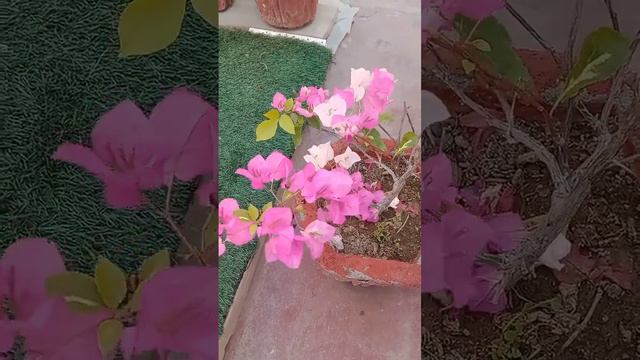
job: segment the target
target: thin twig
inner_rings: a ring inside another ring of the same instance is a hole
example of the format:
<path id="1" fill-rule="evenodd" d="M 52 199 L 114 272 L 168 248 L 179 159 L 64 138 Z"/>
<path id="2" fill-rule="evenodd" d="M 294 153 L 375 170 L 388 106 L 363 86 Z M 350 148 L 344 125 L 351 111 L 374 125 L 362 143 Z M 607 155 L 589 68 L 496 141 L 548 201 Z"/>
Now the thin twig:
<path id="1" fill-rule="evenodd" d="M 541 46 L 549 52 L 553 59 L 556 64 L 560 64 L 560 61 L 557 57 L 553 49 L 543 38 L 535 29 L 511 4 L 507 3 L 506 7 L 509 12 L 529 33 Z"/>
<path id="2" fill-rule="evenodd" d="M 613 27 L 616 31 L 620 31 L 620 28 L 617 14 L 613 8 L 612 0 L 604 0 L 605 3 L 607 7 L 611 21 Z"/>
<path id="3" fill-rule="evenodd" d="M 163 218 L 169 225 L 174 232 L 186 247 L 187 247 L 191 254 L 196 256 L 201 265 L 206 265 L 206 262 L 202 256 L 199 250 L 194 247 L 189 241 L 169 214 L 166 214 L 158 208 L 154 208 L 155 212 Z"/>
<path id="4" fill-rule="evenodd" d="M 405 100 L 404 105 L 404 112 L 407 118 L 407 120 L 413 132 L 415 133 L 416 131 L 414 127 L 414 125 L 410 116 L 406 102 Z"/>
<path id="5" fill-rule="evenodd" d="M 604 292 L 602 288 L 598 287 L 592 303 L 585 317 L 576 329 L 562 346 L 560 352 L 562 352 L 568 348 L 571 344 L 577 337 L 581 331 L 585 329 L 592 317 L 594 313 L 596 308 L 602 297 Z"/>
<path id="6" fill-rule="evenodd" d="M 378 124 L 378 127 L 391 139 L 394 137 L 381 125 L 383 124 Z"/>
<path id="7" fill-rule="evenodd" d="M 567 47 L 566 49 L 567 53 L 566 64 L 567 64 L 567 68 L 569 71 L 572 67 L 574 60 L 574 52 L 577 35 L 578 27 L 580 18 L 581 18 L 584 2 L 583 0 L 576 0 L 575 6 L 571 24 Z"/>

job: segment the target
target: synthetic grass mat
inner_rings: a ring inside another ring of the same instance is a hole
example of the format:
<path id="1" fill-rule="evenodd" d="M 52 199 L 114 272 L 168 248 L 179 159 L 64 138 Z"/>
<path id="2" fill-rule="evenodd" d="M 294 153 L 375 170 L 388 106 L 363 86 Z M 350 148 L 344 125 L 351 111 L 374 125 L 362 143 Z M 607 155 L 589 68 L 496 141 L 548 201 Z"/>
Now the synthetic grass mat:
<path id="1" fill-rule="evenodd" d="M 95 1 L 81 0 L 53 0 L 37 2 L 26 0 L 4 0 L 0 39 L 1 100 L 0 105 L 0 252 L 20 237 L 47 237 L 59 245 L 71 269 L 92 273 L 97 256 L 104 255 L 128 271 L 136 270 L 144 258 L 163 248 L 176 249 L 179 241 L 162 219 L 151 212 L 107 209 L 104 205 L 102 187 L 100 182 L 81 168 L 49 159 L 59 145 L 65 141 L 88 144 L 91 130 L 101 115 L 123 100 L 131 99 L 148 111 L 176 86 L 186 86 L 200 93 L 213 104 L 217 104 L 217 31 L 191 9 L 189 4 L 180 36 L 168 49 L 149 56 L 130 58 L 119 58 L 117 27 L 119 15 L 130 0 Z M 174 200 L 176 213 L 185 213 L 193 186 L 182 184 Z"/>
<path id="2" fill-rule="evenodd" d="M 269 191 L 253 191 L 245 178 L 234 174 L 235 170 L 246 165 L 249 160 L 258 154 L 266 156 L 276 149 L 290 155 L 294 151 L 290 137 L 281 131 L 277 133 L 276 137 L 268 141 L 256 142 L 255 131 L 256 125 L 264 119 L 263 114 L 269 109 L 274 92 L 279 91 L 288 96 L 293 95 L 302 86 L 323 84 L 331 57 L 330 51 L 324 47 L 291 39 L 266 37 L 239 30 L 220 29 L 219 45 L 220 88 L 219 147 L 219 199 L 234 197 L 245 209 L 249 202 L 259 207 L 271 200 Z M 221 330 L 248 261 L 255 250 L 257 244 L 253 243 L 243 247 L 227 246 L 227 252 L 220 258 L 219 279 L 219 309 L 220 317 L 219 326 Z"/>

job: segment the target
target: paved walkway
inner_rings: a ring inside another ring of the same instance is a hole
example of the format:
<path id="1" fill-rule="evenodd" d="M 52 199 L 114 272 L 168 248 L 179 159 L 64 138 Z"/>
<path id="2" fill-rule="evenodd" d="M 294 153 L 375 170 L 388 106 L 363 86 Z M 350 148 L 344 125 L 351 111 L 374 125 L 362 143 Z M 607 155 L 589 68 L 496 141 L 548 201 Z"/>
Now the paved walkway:
<path id="1" fill-rule="evenodd" d="M 404 360 L 419 359 L 421 330 L 420 307 L 421 300 L 419 290 L 374 287 L 362 288 L 338 282 L 328 276 L 307 256 L 299 270 L 290 270 L 279 264 L 266 264 L 260 248 L 250 267 L 254 274 L 244 279 L 232 310 L 236 315 L 237 325 L 233 334 L 225 334 L 229 339 L 224 360 L 325 360 L 329 359 L 352 360 Z M 328 73 L 326 88 L 348 85 L 351 67 L 385 67 L 398 77 L 394 106 L 390 109 L 397 114 L 402 114 L 403 101 L 406 101 L 415 126 L 420 130 L 420 0 L 361 0 L 352 2 L 352 6 L 360 8 L 350 33 L 343 42 Z M 294 156 L 297 166 L 302 166 L 302 156 L 310 146 L 327 141 L 326 137 L 312 129 L 307 129 L 302 145 Z M 398 122 L 390 131 L 394 134 L 398 131 Z"/>

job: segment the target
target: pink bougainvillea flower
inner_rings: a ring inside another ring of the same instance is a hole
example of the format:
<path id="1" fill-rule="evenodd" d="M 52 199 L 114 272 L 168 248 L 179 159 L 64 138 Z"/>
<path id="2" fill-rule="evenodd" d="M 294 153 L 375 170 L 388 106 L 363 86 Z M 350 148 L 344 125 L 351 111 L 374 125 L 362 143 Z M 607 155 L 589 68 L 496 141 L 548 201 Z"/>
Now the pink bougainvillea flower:
<path id="1" fill-rule="evenodd" d="M 256 156 L 250 160 L 247 166 L 247 169 L 237 169 L 235 173 L 247 177 L 251 182 L 252 188 L 259 190 L 264 189 L 264 184 L 288 178 L 293 168 L 293 164 L 291 160 L 281 153 L 277 151 L 273 151 L 266 159 L 259 155 Z"/>
<path id="2" fill-rule="evenodd" d="M 519 214 L 509 212 L 494 215 L 484 218 L 488 225 L 492 228 L 494 235 L 491 239 L 490 249 L 492 250 L 500 252 L 510 251 L 516 248 L 525 238 L 527 234 L 526 225 Z"/>
<path id="3" fill-rule="evenodd" d="M 366 117 L 362 114 L 348 115 L 350 116 L 337 115 L 333 116 L 332 121 L 332 126 L 335 131 L 343 138 L 348 141 L 349 141 L 363 129 L 366 121 Z"/>
<path id="4" fill-rule="evenodd" d="M 293 231 L 292 220 L 293 222 L 293 214 L 290 208 L 282 207 L 273 207 L 264 212 L 261 225 L 258 228 L 257 232 L 259 236 L 280 234 L 284 232 Z"/>
<path id="5" fill-rule="evenodd" d="M 314 112 L 319 118 L 322 124 L 326 127 L 332 127 L 333 122 L 332 120 L 334 115 L 340 115 L 345 116 L 347 108 L 347 103 L 342 97 L 337 95 L 333 95 L 326 101 L 315 106 L 314 108 Z"/>
<path id="6" fill-rule="evenodd" d="M 287 99 L 282 93 L 278 92 L 274 94 L 272 102 L 272 107 L 275 108 L 281 112 L 285 110 L 285 107 Z"/>
<path id="7" fill-rule="evenodd" d="M 378 217 L 377 210 L 372 206 L 375 204 L 380 202 L 384 197 L 384 192 L 380 190 L 374 191 L 370 191 L 363 188 L 358 191 L 359 213 L 358 215 L 361 220 L 373 222 L 377 221 Z"/>
<path id="8" fill-rule="evenodd" d="M 354 91 L 352 88 L 340 89 L 342 88 L 335 88 L 333 92 L 335 94 L 334 95 L 338 96 L 344 100 L 346 104 L 347 108 L 351 108 L 353 105 L 355 100 Z"/>
<path id="9" fill-rule="evenodd" d="M 422 169 L 424 169 L 422 181 L 423 190 L 422 191 L 423 207 L 427 210 L 433 212 L 438 212 L 443 204 L 450 204 L 454 202 L 458 193 L 457 189 L 453 186 L 453 169 L 450 161 L 445 154 L 439 153 L 423 161 L 422 165 Z"/>
<path id="10" fill-rule="evenodd" d="M 292 175 L 287 184 L 283 183 L 282 186 L 286 188 L 290 191 L 295 192 L 302 190 L 308 182 L 310 182 L 313 177 L 316 173 L 316 168 L 315 164 L 307 163 L 303 169 L 297 172 Z"/>
<path id="11" fill-rule="evenodd" d="M 127 332 L 123 341 L 127 353 L 138 354 L 147 351 L 157 350 L 161 353 L 168 351 L 190 354 L 190 359 L 212 359 L 217 357 L 217 334 L 215 330 L 217 319 L 217 291 L 214 282 L 217 277 L 217 269 L 212 267 L 192 267 L 182 266 L 167 269 L 159 272 L 150 279 L 142 288 L 140 304 L 136 326 Z M 179 296 L 166 296 L 175 292 L 177 288 L 181 290 Z"/>
<path id="12" fill-rule="evenodd" d="M 78 359 L 101 359 L 96 334 L 99 323 L 112 315 L 107 311 L 83 314 L 72 312 L 64 299 L 51 297 L 46 294 L 45 283 L 48 277 L 65 271 L 64 262 L 57 248 L 45 238 L 28 238 L 18 240 L 7 248 L 0 262 L 0 298 L 3 302 L 7 299 L 13 311 L 13 320 L 7 320 L 3 313 L 0 322 L 0 352 L 7 351 L 13 344 L 14 337 L 18 335 L 25 337 L 25 349 L 30 356 L 55 360 Z"/>
<path id="13" fill-rule="evenodd" d="M 318 169 L 324 168 L 328 162 L 334 159 L 334 152 L 330 141 L 323 144 L 313 146 L 307 150 L 309 154 L 303 157 L 306 162 L 314 165 Z"/>
<path id="14" fill-rule="evenodd" d="M 319 258 L 322 253 L 324 247 L 324 243 L 331 240 L 334 237 L 336 229 L 325 222 L 319 220 L 315 220 L 307 225 L 305 229 L 300 234 L 296 236 L 296 240 L 304 242 L 310 250 L 311 256 L 315 259 Z"/>
<path id="15" fill-rule="evenodd" d="M 300 266 L 303 255 L 303 241 L 295 241 L 293 227 L 291 227 L 274 235 L 271 235 L 265 244 L 265 257 L 267 262 L 279 261 L 289 268 L 296 269 Z"/>
<path id="16" fill-rule="evenodd" d="M 218 230 L 219 236 L 226 232 L 226 239 L 235 245 L 241 246 L 251 241 L 254 236 L 251 231 L 251 227 L 254 223 L 250 221 L 242 220 L 233 213 L 240 208 L 236 200 L 231 198 L 228 198 L 221 201 L 218 208 L 219 223 Z"/>
<path id="17" fill-rule="evenodd" d="M 306 98 L 306 102 L 310 109 L 312 110 L 317 106 L 322 103 L 324 103 L 328 95 L 327 91 L 325 89 L 317 87 L 310 87 L 306 89 L 308 89 L 308 93 Z"/>
<path id="18" fill-rule="evenodd" d="M 353 193 L 345 196 L 339 199 L 329 201 L 325 209 L 320 209 L 319 217 L 334 224 L 342 225 L 346 221 L 346 216 L 356 216 L 360 214 L 360 199 L 357 193 Z"/>
<path id="19" fill-rule="evenodd" d="M 102 116 L 91 133 L 91 148 L 82 145 L 66 143 L 61 145 L 53 155 L 54 159 L 72 163 L 81 166 L 101 180 L 105 187 L 105 197 L 108 204 L 113 207 L 136 207 L 142 204 L 144 197 L 142 191 L 156 189 L 170 182 L 173 175 L 181 180 L 189 181 L 195 176 L 213 172 L 215 158 L 215 139 L 212 135 L 217 117 L 217 111 L 198 96 L 183 88 L 179 88 L 166 97 L 152 112 L 149 119 L 132 101 L 124 101 Z"/>
<path id="20" fill-rule="evenodd" d="M 351 68 L 351 80 L 350 87 L 353 89 L 356 102 L 361 100 L 364 96 L 366 90 L 369 86 L 371 82 L 372 77 L 371 72 L 363 68 L 355 69 Z"/>
<path id="21" fill-rule="evenodd" d="M 355 152 L 350 149 L 348 146 L 344 153 L 338 155 L 334 158 L 337 165 L 347 169 L 352 168 L 350 167 L 361 160 L 360 156 Z"/>
<path id="22" fill-rule="evenodd" d="M 385 69 L 373 69 L 371 82 L 364 96 L 363 101 L 365 114 L 367 115 L 367 120 L 363 125 L 365 128 L 370 129 L 375 128 L 379 122 L 379 116 L 390 102 L 390 97 L 393 92 L 395 84 L 395 79 L 393 75 Z"/>
<path id="23" fill-rule="evenodd" d="M 306 118 L 310 118 L 313 117 L 313 113 L 310 111 L 304 108 L 300 102 L 298 101 L 297 100 L 294 104 L 294 106 L 293 111 L 302 116 Z"/>
<path id="24" fill-rule="evenodd" d="M 337 168 L 332 170 L 319 169 L 313 176 L 308 183 L 306 183 L 302 190 L 302 195 L 307 203 L 312 203 L 321 197 L 328 200 L 339 199 L 345 196 L 350 192 L 353 182 L 352 177 L 343 169 Z"/>

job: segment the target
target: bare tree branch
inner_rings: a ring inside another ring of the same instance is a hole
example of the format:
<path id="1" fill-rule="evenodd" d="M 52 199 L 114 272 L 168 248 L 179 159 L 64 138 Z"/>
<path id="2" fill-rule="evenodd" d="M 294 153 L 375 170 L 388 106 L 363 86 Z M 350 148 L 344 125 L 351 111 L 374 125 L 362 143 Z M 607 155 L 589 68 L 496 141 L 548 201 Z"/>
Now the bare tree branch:
<path id="1" fill-rule="evenodd" d="M 507 2 L 506 7 L 509 12 L 530 34 L 542 47 L 548 51 L 554 60 L 556 64 L 560 64 L 560 61 L 557 57 L 553 49 L 534 28 L 511 4 Z"/>
<path id="2" fill-rule="evenodd" d="M 612 0 L 604 0 L 605 3 L 607 7 L 611 21 L 613 27 L 616 31 L 620 31 L 620 28 L 617 14 L 613 8 Z"/>

